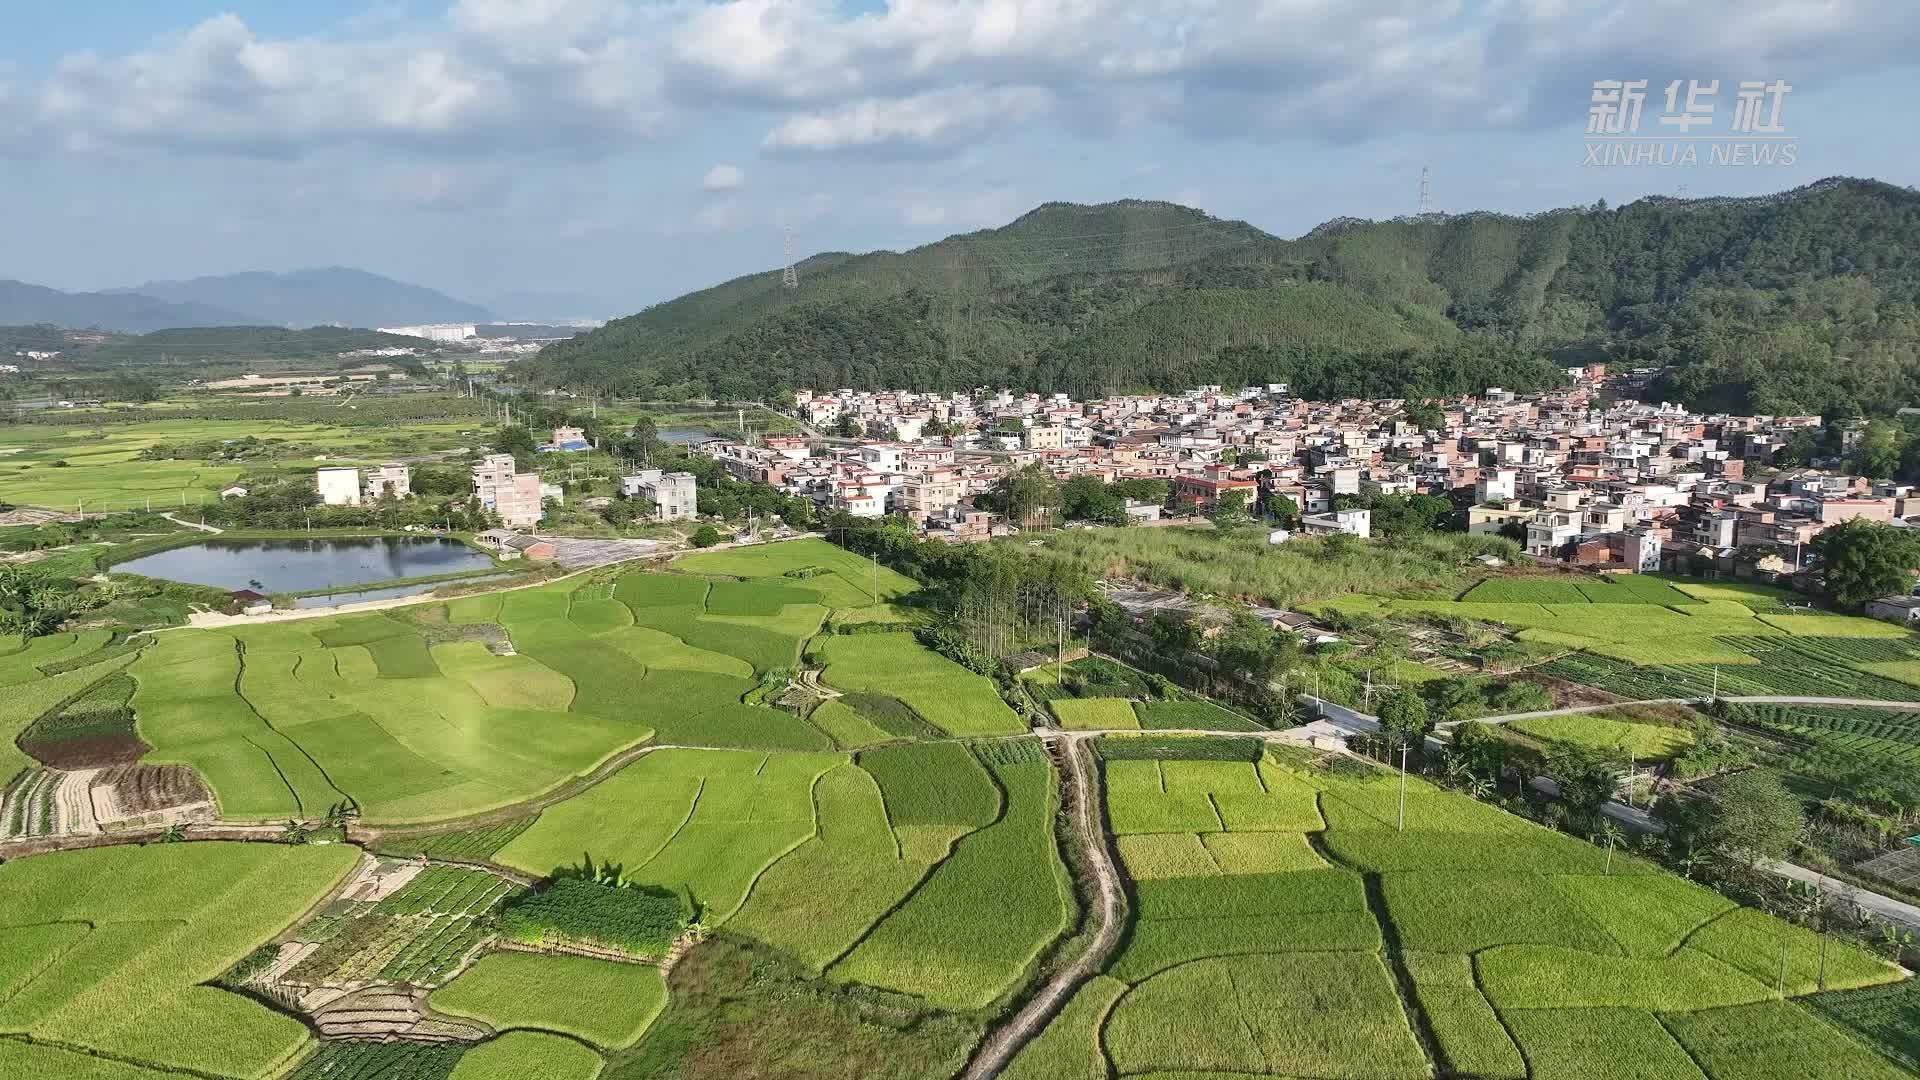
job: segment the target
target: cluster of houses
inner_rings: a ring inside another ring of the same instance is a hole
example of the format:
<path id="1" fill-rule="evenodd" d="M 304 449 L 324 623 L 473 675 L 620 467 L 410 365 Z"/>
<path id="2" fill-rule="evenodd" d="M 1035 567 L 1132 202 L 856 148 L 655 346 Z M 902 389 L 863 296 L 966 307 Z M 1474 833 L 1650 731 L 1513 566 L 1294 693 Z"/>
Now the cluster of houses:
<path id="1" fill-rule="evenodd" d="M 1057 477 L 1158 478 L 1170 485 L 1169 507 L 1128 505 L 1128 516 L 1150 524 L 1167 511 L 1206 513 L 1235 490 L 1257 505 L 1286 497 L 1301 513 L 1305 531 L 1370 535 L 1369 501 L 1379 495 L 1432 495 L 1450 498 L 1469 532 L 1511 535 L 1533 558 L 1599 569 L 1668 570 L 1768 579 L 1796 574 L 1808 564 L 1818 532 L 1856 517 L 1899 525 L 1920 522 L 1920 492 L 1907 485 L 1814 469 L 1780 467 L 1777 458 L 1796 432 L 1821 423 L 1819 417 L 1696 414 L 1676 405 L 1613 399 L 1604 365 L 1570 369 L 1567 389 L 1526 395 L 1500 390 L 1436 403 L 1438 426 L 1418 426 L 1402 400 L 1308 401 L 1292 396 L 1284 383 L 1230 389 L 1211 385 L 1171 396 L 1124 396 L 1081 402 L 1060 394 L 798 391 L 792 413 L 806 424 L 852 426 L 868 434 L 818 452 L 802 437 L 767 437 L 751 443 L 715 442 L 700 447 L 739 479 L 766 483 L 853 516 L 906 515 L 932 534 L 967 541 L 1013 531 L 1015 525 L 974 510 L 971 502 L 1013 469 L 1036 463 Z"/>

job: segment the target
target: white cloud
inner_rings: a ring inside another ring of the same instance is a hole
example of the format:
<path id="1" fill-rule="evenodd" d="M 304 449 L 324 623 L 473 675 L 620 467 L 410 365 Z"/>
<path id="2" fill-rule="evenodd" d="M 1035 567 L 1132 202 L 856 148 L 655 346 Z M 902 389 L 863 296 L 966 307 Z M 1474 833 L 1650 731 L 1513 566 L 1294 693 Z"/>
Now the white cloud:
<path id="1" fill-rule="evenodd" d="M 763 145 L 778 151 L 934 150 L 1042 124 L 1093 133 L 1160 125 L 1193 134 L 1301 134 L 1343 141 L 1377 134 L 1579 123 L 1586 84 L 1599 77 L 1786 78 L 1804 86 L 1901 62 L 1920 46 L 1920 8 L 1874 0 L 1702 0 L 1654 5 L 1623 0 L 1012 0 L 888 0 L 877 10 L 853 11 L 841 0 L 448 0 L 442 17 L 421 23 L 397 15 L 343 21 L 332 36 L 263 38 L 236 15 L 220 15 L 121 55 L 71 54 L 38 84 L 0 90 L 0 133 L 31 131 L 73 149 L 130 145 L 292 156 L 344 142 L 451 150 L 622 152 L 640 138 L 772 116 Z"/>
<path id="2" fill-rule="evenodd" d="M 992 127 L 1020 122 L 1049 109 L 1052 95 L 1041 88 L 1016 86 L 992 88 L 974 86 L 931 91 L 902 98 L 859 101 L 827 111 L 795 115 L 766 136 L 765 145 L 770 149 L 826 151 L 893 145 L 946 145 L 981 134 Z"/>
<path id="3" fill-rule="evenodd" d="M 738 167 L 730 164 L 716 164 L 705 175 L 702 182 L 703 190 L 710 192 L 724 192 L 736 190 L 744 185 L 746 179 L 744 171 Z"/>

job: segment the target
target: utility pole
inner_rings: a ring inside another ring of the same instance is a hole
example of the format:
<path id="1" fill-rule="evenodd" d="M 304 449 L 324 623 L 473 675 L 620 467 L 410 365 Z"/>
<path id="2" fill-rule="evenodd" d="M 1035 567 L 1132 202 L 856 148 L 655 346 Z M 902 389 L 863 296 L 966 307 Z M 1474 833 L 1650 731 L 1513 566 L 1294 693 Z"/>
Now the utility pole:
<path id="1" fill-rule="evenodd" d="M 1404 832 L 1405 824 L 1407 762 L 1410 747 L 1403 742 L 1401 759 L 1399 798 L 1397 831 Z"/>
<path id="2" fill-rule="evenodd" d="M 1058 623 L 1056 662 L 1056 684 L 1064 683 L 1064 639 L 1066 624 L 1064 612 Z"/>
<path id="3" fill-rule="evenodd" d="M 873 564 L 872 586 L 871 591 L 873 602 L 877 603 L 877 552 L 871 556 Z"/>

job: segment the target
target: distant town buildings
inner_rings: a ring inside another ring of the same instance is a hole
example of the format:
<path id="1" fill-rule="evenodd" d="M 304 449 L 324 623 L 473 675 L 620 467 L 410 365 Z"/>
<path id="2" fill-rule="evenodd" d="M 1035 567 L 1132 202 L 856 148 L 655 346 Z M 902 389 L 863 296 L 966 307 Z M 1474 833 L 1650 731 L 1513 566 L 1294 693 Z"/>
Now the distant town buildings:
<path id="1" fill-rule="evenodd" d="M 321 468 L 315 474 L 316 485 L 321 502 L 326 505 L 359 505 L 361 501 L 361 489 L 358 468 Z"/>
<path id="2" fill-rule="evenodd" d="M 692 519 L 697 513 L 697 481 L 692 474 L 684 472 L 665 473 L 661 470 L 653 469 L 622 477 L 622 494 L 629 498 L 637 498 L 651 502 L 654 507 L 652 515 L 656 520 L 666 522 Z"/>
<path id="3" fill-rule="evenodd" d="M 1164 481 L 1170 492 L 1166 505 L 1130 501 L 1124 513 L 1140 526 L 1217 508 L 1228 493 L 1244 492 L 1251 507 L 1302 515 L 1297 533 L 1372 536 L 1381 500 L 1422 495 L 1448 500 L 1452 527 L 1511 537 L 1535 560 L 1605 571 L 1671 570 L 1743 577 L 1790 577 L 1807 565 L 1818 533 L 1853 518 L 1920 526 L 1920 495 L 1913 486 L 1871 481 L 1836 470 L 1783 466 L 1779 454 L 1800 430 L 1822 423 L 1818 417 L 1710 415 L 1602 395 L 1646 384 L 1645 372 L 1611 378 L 1603 364 L 1569 368 L 1569 387 L 1535 395 L 1501 389 L 1422 403 L 1394 399 L 1317 402 L 1295 398 L 1286 384 L 1198 387 L 1182 393 L 1072 401 L 1064 393 L 797 390 L 791 412 L 802 424 L 900 436 L 823 444 L 800 436 L 711 443 L 698 447 L 738 480 L 762 483 L 852 516 L 905 515 L 932 537 L 960 541 L 1010 533 L 1019 525 L 980 511 L 974 503 L 1012 470 L 1037 464 L 1063 483 L 1074 478 Z M 1408 422 L 1408 405 L 1426 404 L 1439 412 L 1437 427 Z M 941 438 L 914 438 L 938 421 Z M 1910 606 L 1890 603 L 1886 618 Z"/>
<path id="4" fill-rule="evenodd" d="M 485 508 L 495 513 L 507 527 L 515 529 L 531 527 L 539 522 L 543 514 L 543 508 L 540 476 L 534 473 L 517 473 L 513 454 L 489 454 L 472 469 L 474 494 Z"/>
<path id="5" fill-rule="evenodd" d="M 436 342 L 458 342 L 477 337 L 477 328 L 475 324 L 428 324 L 377 328 L 377 332 L 405 336 L 422 338 Z"/>

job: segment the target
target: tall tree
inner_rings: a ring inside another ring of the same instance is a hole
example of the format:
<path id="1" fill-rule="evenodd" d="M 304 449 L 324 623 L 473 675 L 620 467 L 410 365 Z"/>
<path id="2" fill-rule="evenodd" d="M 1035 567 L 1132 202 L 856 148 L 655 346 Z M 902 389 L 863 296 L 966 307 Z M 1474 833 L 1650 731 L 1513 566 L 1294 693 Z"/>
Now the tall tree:
<path id="1" fill-rule="evenodd" d="M 1883 596 L 1909 593 L 1914 581 L 1914 568 L 1920 564 L 1920 541 L 1906 531 L 1884 524 L 1856 518 L 1826 529 L 1815 538 L 1813 548 L 1822 558 L 1821 573 L 1826 590 L 1836 604 L 1856 610 L 1868 601 Z"/>

